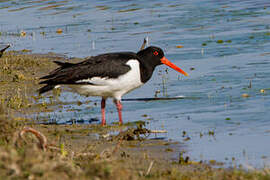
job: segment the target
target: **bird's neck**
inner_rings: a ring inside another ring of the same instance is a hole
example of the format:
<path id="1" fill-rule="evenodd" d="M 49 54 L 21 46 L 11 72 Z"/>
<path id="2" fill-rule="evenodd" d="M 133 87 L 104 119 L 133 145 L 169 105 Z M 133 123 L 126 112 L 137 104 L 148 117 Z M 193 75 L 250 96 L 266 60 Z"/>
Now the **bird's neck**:
<path id="1" fill-rule="evenodd" d="M 146 49 L 139 51 L 137 54 L 140 64 L 140 69 L 141 81 L 144 83 L 146 83 L 151 77 L 156 66 L 160 64 L 156 64 L 156 61 L 153 61 L 152 56 L 150 56 Z"/>
<path id="2" fill-rule="evenodd" d="M 140 69 L 141 81 L 144 83 L 146 83 L 151 77 L 156 66 L 154 66 L 150 64 L 147 63 L 147 61 L 140 61 Z"/>

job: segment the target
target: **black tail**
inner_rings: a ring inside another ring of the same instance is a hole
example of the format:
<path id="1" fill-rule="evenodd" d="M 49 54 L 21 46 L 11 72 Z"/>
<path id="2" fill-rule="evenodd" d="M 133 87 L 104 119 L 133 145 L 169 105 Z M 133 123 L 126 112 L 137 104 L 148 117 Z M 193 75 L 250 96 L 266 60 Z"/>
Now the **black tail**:
<path id="1" fill-rule="evenodd" d="M 39 94 L 41 94 L 51 90 L 56 86 L 54 85 L 47 85 L 43 87 L 38 90 Z"/>
<path id="2" fill-rule="evenodd" d="M 55 63 L 60 66 L 62 67 L 60 68 L 66 68 L 71 66 L 75 64 L 71 63 L 65 62 L 55 61 L 54 61 L 54 63 Z"/>
<path id="3" fill-rule="evenodd" d="M 60 66 L 60 67 L 56 69 L 49 73 L 49 75 L 44 76 L 39 79 L 49 79 L 53 77 L 54 77 L 55 73 L 56 73 L 61 70 L 72 66 L 75 64 L 71 63 L 63 62 L 58 61 L 54 61 L 54 63 L 55 63 Z"/>
<path id="4" fill-rule="evenodd" d="M 57 74 L 57 72 L 61 71 L 63 69 L 70 67 L 74 65 L 73 63 L 63 62 L 58 61 L 54 61 L 54 63 L 55 63 L 60 66 L 60 67 L 49 73 L 49 75 L 44 76 L 39 79 L 48 79 L 40 82 L 38 83 L 41 84 L 46 84 L 46 85 L 38 90 L 39 94 L 40 94 L 44 93 L 53 89 L 57 84 L 56 85 L 53 81 L 53 79 Z"/>

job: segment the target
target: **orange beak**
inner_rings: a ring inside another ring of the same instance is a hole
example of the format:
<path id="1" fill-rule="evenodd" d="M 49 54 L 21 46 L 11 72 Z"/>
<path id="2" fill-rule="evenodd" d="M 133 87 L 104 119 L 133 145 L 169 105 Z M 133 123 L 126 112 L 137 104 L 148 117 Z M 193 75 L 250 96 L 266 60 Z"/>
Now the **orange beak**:
<path id="1" fill-rule="evenodd" d="M 186 76 L 189 76 L 188 73 L 187 73 L 181 69 L 171 62 L 166 58 L 165 59 L 165 55 L 164 57 L 160 59 L 162 63 L 168 66 L 181 73 Z"/>

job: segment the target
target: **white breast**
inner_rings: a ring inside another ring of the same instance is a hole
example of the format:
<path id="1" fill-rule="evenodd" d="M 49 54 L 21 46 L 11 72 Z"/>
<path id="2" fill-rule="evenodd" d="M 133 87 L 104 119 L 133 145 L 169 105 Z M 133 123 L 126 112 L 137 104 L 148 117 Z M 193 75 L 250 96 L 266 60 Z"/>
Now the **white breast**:
<path id="1" fill-rule="evenodd" d="M 104 78 L 96 77 L 90 78 L 77 81 L 78 83 L 83 82 L 88 82 L 96 85 L 71 85 L 70 87 L 76 91 L 80 94 L 91 96 L 113 97 L 114 98 L 120 100 L 122 96 L 130 91 L 143 85 L 141 81 L 140 73 L 140 69 L 139 62 L 136 60 L 130 59 L 126 64 L 130 66 L 131 70 L 117 78 L 113 78 L 103 77 Z"/>

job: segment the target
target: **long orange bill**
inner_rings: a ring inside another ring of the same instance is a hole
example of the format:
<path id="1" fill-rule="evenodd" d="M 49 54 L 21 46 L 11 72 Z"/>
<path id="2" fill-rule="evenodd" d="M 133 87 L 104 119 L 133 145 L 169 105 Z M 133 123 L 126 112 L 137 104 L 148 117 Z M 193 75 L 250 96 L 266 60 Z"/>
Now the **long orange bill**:
<path id="1" fill-rule="evenodd" d="M 171 62 L 166 58 L 165 59 L 165 55 L 164 57 L 160 59 L 162 63 L 168 66 L 181 73 L 185 75 L 185 76 L 189 76 L 188 73 L 187 73 Z"/>

